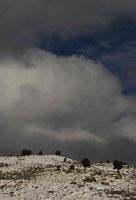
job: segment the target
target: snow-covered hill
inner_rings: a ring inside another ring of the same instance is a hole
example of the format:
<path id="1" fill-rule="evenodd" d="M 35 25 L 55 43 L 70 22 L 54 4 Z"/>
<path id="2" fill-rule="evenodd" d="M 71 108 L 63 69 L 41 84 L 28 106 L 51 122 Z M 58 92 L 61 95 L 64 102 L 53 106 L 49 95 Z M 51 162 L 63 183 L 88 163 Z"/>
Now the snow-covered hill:
<path id="1" fill-rule="evenodd" d="M 121 171 L 121 176 L 118 176 L 116 170 L 113 170 L 112 164 L 94 164 L 89 168 L 85 170 L 78 162 L 68 159 L 63 163 L 64 157 L 60 156 L 50 155 L 44 156 L 37 156 L 15 157 L 0 157 L 0 200 L 53 200 L 105 200 L 109 199 L 124 200 L 130 199 L 131 200 L 136 200 L 136 173 L 134 168 L 123 168 Z M 75 170 L 68 170 L 72 163 L 75 165 Z"/>

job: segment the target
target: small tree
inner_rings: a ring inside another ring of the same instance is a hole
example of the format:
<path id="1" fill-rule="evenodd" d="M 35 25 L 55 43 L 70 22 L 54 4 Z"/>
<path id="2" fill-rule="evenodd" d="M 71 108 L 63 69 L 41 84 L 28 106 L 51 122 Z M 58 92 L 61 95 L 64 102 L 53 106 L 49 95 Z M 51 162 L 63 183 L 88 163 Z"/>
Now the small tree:
<path id="1" fill-rule="evenodd" d="M 39 154 L 39 155 L 43 155 L 42 151 L 40 149 Z"/>
<path id="2" fill-rule="evenodd" d="M 82 159 L 82 164 L 84 167 L 85 168 L 90 167 L 90 160 L 86 158 Z"/>
<path id="3" fill-rule="evenodd" d="M 60 154 L 61 156 L 61 151 L 59 150 L 58 150 L 54 153 L 59 156 Z"/>
<path id="4" fill-rule="evenodd" d="M 119 174 L 120 174 L 119 169 L 120 171 L 123 167 L 123 162 L 118 160 L 114 160 L 113 163 L 113 169 L 117 169 L 118 173 Z"/>
<path id="5" fill-rule="evenodd" d="M 24 149 L 23 151 L 22 149 L 21 156 L 28 156 L 32 154 L 32 151 L 28 149 Z"/>

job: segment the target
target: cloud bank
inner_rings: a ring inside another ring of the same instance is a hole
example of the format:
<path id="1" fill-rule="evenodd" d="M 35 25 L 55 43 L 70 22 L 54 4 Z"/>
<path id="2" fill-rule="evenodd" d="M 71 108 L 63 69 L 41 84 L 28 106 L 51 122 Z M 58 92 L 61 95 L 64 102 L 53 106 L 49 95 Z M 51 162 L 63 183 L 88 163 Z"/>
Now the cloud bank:
<path id="1" fill-rule="evenodd" d="M 82 1 L 82 0 L 69 1 L 65 0 L 40 0 L 40 2 L 36 0 L 12 0 L 14 1 L 6 0 L 0 0 L 0 25 L 1 29 L 0 34 L 0 41 L 1 45 L 0 50 L 1 56 L 7 54 L 18 55 L 23 52 L 27 49 L 31 47 L 36 46 L 40 41 L 42 36 L 46 36 L 57 35 L 60 37 L 69 39 L 91 33 L 95 34 L 96 31 L 101 31 L 109 26 L 111 22 L 119 17 L 124 16 L 130 15 L 135 17 L 136 3 L 134 0 L 110 0 L 112 1 L 104 0 L 86 0 Z"/>
<path id="2" fill-rule="evenodd" d="M 121 85 L 117 78 L 112 75 L 102 64 L 94 62 L 81 56 L 79 57 L 75 55 L 68 57 L 59 57 L 50 53 L 36 49 L 31 49 L 20 61 L 13 59 L 2 60 L 0 64 L 0 97 L 0 112 L 1 124 L 0 124 L 2 140 L 1 141 L 1 152 L 12 148 L 12 151 L 16 145 L 16 149 L 20 149 L 22 147 L 29 146 L 35 149 L 41 147 L 47 149 L 61 148 L 70 153 L 70 148 L 75 149 L 75 143 L 77 143 L 77 151 L 82 140 L 82 145 L 87 144 L 84 148 L 83 152 L 89 152 L 89 144 L 93 146 L 95 145 L 95 151 L 101 147 L 106 149 L 103 154 L 107 154 L 107 146 L 109 140 L 116 140 L 117 137 L 126 138 L 125 141 L 132 141 L 135 143 L 136 138 L 135 131 L 136 129 L 135 124 L 136 108 L 133 98 L 124 97 L 121 93 Z M 76 156 L 83 154 L 79 152 Z"/>
<path id="3" fill-rule="evenodd" d="M 42 148 L 46 152 L 53 150 L 60 149 L 64 152 L 79 158 L 83 156 L 89 156 L 93 159 L 101 158 L 116 157 L 126 158 L 132 160 L 136 152 L 135 148 L 136 142 L 135 126 L 136 114 L 136 104 L 133 96 L 123 96 L 122 91 L 122 85 L 133 87 L 135 83 L 135 46 L 134 48 L 135 35 L 132 34 L 133 39 L 131 40 L 129 33 L 135 31 L 136 7 L 136 1 L 132 0 L 83 0 L 68 1 L 66 0 L 28 0 L 0 0 L 0 134 L 1 138 L 0 143 L 0 153 L 20 152 L 24 148 L 31 148 L 36 151 Z M 70 54 L 76 54 L 71 56 L 59 56 L 48 52 L 47 49 L 51 51 L 51 44 L 56 51 L 55 37 L 59 41 L 63 43 L 63 47 L 60 51 L 60 55 L 64 48 L 69 48 Z M 122 83 L 112 74 L 107 70 L 105 65 L 117 66 L 117 62 L 121 66 L 122 74 Z M 88 45 L 86 50 L 83 44 L 82 37 Z M 129 22 L 129 30 L 123 38 L 124 32 L 127 28 Z M 89 58 L 90 53 L 92 53 L 95 62 Z M 120 18 L 120 20 L 116 30 L 116 24 Z M 75 48 L 71 45 L 67 46 L 67 44 L 74 44 Z M 77 43 L 69 43 L 72 41 L 77 41 Z M 128 67 L 131 60 L 130 66 L 133 71 Z M 124 28 L 120 24 L 125 24 Z M 116 34 L 121 30 L 121 34 Z M 43 51 L 39 49 L 43 47 Z M 106 39 L 109 32 L 109 37 Z M 83 56 L 84 54 L 88 59 Z"/>

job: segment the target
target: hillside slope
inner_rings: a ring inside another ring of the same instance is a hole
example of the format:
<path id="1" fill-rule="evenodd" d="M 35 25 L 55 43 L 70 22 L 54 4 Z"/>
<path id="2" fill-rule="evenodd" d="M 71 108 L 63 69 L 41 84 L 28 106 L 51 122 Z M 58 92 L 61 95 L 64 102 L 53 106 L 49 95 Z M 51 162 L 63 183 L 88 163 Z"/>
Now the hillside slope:
<path id="1" fill-rule="evenodd" d="M 89 168 L 85 170 L 78 162 L 69 159 L 64 163 L 64 157 L 60 156 L 50 155 L 44 156 L 37 156 L 15 157 L 0 157 L 0 200 L 46 200 L 44 199 L 53 200 L 98 200 L 117 199 L 125 200 L 129 199 L 133 200 L 136 199 L 136 173 L 134 168 L 125 168 L 121 170 L 121 176 L 118 176 L 117 172 L 113 168 L 111 164 L 94 164 Z M 68 169 L 74 163 L 75 167 L 74 171 Z"/>

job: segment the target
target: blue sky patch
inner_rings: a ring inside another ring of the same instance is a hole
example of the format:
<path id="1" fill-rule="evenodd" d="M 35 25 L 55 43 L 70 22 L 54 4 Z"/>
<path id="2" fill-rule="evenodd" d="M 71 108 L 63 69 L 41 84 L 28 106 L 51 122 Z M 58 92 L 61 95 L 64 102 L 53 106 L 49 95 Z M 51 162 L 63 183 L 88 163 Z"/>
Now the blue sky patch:
<path id="1" fill-rule="evenodd" d="M 75 54 L 76 55 L 83 55 L 88 58 L 96 61 L 101 62 L 113 73 L 118 76 L 122 83 L 123 87 L 123 95 L 136 95 L 136 38 L 136 22 L 132 16 L 130 17 L 123 17 L 119 19 L 114 20 L 114 21 L 107 30 L 100 32 L 95 33 L 97 34 L 86 35 L 75 39 L 63 40 L 55 34 L 53 37 L 42 37 L 38 46 L 43 49 L 51 52 L 57 55 L 68 56 Z"/>

